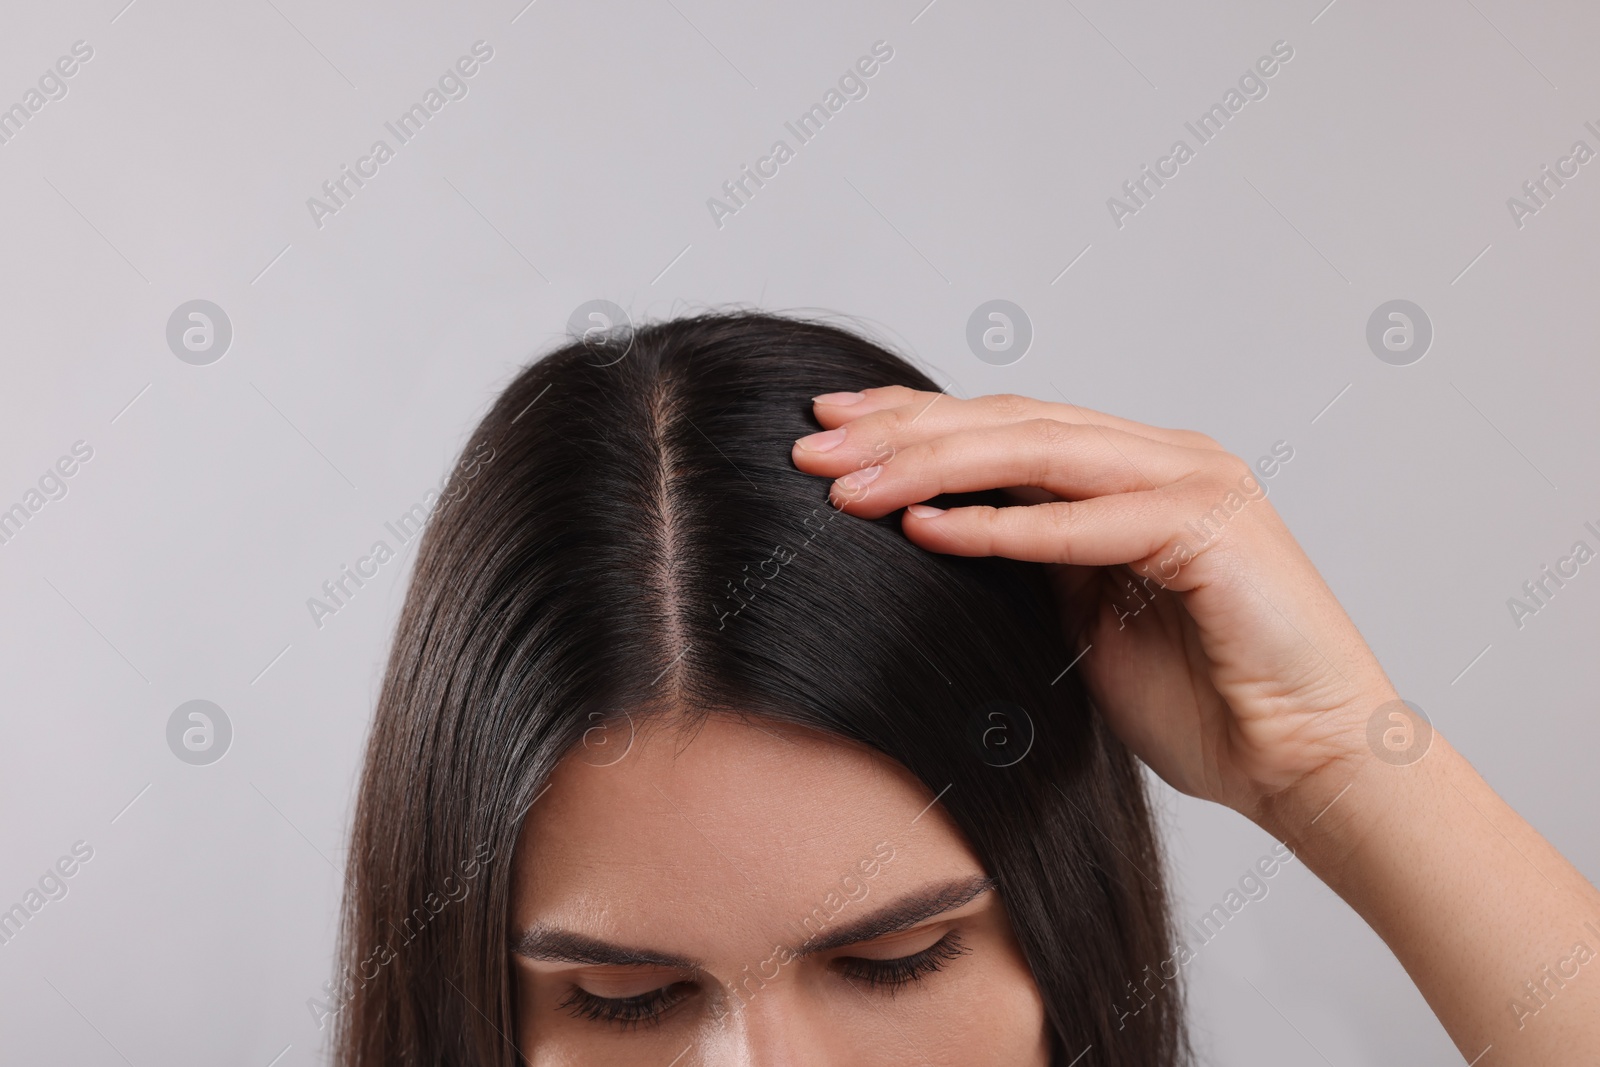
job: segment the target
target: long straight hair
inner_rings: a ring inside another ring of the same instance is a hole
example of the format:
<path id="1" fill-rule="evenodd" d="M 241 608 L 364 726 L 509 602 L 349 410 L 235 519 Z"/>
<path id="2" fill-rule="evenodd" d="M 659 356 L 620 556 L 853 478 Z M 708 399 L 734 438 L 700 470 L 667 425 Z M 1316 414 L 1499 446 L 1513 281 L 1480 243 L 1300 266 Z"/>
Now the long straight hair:
<path id="1" fill-rule="evenodd" d="M 508 944 L 512 854 L 522 819 L 559 760 L 650 714 L 721 709 L 812 727 L 862 743 L 899 762 L 930 788 L 994 879 L 1045 1005 L 1058 1062 L 1085 1067 L 1166 1067 L 1189 1062 L 1179 985 L 1167 978 L 1137 1014 L 1122 1009 L 1132 982 L 1173 955 L 1162 860 L 1140 771 L 1094 710 L 1070 662 L 1076 652 L 1041 565 L 993 557 L 959 557 L 922 550 L 902 534 L 899 511 L 868 521 L 836 511 L 827 500 L 827 481 L 797 470 L 790 458 L 793 439 L 816 430 L 812 395 L 894 384 L 936 392 L 938 385 L 909 362 L 851 330 L 800 317 L 738 311 L 695 315 L 577 339 L 530 364 L 503 391 L 471 437 L 422 538 L 378 702 L 359 789 L 346 880 L 338 978 L 328 987 L 339 1067 L 405 1064 L 509 1067 L 520 1062 Z M 997 491 L 941 496 L 937 504 L 1010 503 Z"/>

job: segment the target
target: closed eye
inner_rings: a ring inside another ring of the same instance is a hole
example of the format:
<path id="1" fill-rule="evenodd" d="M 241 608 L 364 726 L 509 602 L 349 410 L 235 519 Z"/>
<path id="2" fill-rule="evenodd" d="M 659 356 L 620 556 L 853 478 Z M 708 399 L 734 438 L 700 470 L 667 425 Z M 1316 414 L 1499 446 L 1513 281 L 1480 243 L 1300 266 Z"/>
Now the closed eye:
<path id="1" fill-rule="evenodd" d="M 644 993 L 622 998 L 602 997 L 575 985 L 557 1007 L 568 1011 L 575 1017 L 617 1026 L 624 1030 L 636 1026 L 647 1026 L 657 1023 L 679 1004 L 693 996 L 697 989 L 694 983 L 681 981 Z"/>
<path id="2" fill-rule="evenodd" d="M 890 993 L 941 970 L 951 961 L 971 951 L 963 942 L 956 930 L 952 929 L 927 948 L 905 956 L 886 959 L 872 959 L 857 957 L 839 957 L 834 962 L 836 969 L 847 978 Z"/>
<path id="3" fill-rule="evenodd" d="M 645 993 L 619 998 L 599 996 L 575 985 L 557 1006 L 575 1017 L 625 1029 L 654 1025 L 698 991 L 694 982 L 680 981 Z M 971 952 L 953 928 L 925 949 L 903 956 L 885 959 L 838 957 L 832 963 L 838 973 L 869 988 L 891 994 L 942 969 L 951 961 Z"/>

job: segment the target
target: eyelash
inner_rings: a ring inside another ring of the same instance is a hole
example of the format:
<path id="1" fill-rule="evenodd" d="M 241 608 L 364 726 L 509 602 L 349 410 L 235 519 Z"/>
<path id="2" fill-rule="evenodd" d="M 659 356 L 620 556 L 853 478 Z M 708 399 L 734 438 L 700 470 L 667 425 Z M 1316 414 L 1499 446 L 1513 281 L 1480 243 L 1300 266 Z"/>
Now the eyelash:
<path id="1" fill-rule="evenodd" d="M 918 952 L 908 956 L 884 960 L 844 958 L 837 961 L 841 973 L 870 987 L 881 988 L 892 992 L 942 969 L 949 962 L 970 952 L 955 930 L 951 930 L 933 944 Z"/>
<path id="2" fill-rule="evenodd" d="M 626 1029 L 657 1023 L 674 1007 L 692 995 L 685 982 L 675 984 L 628 998 L 603 998 L 575 986 L 557 1006 L 568 1010 L 572 1016 Z M 971 951 L 952 929 L 929 947 L 908 956 L 883 960 L 844 957 L 837 961 L 839 972 L 868 986 L 893 992 L 940 970 L 949 962 Z"/>
<path id="3" fill-rule="evenodd" d="M 641 995 L 624 998 L 601 997 L 575 986 L 557 1006 L 566 1009 L 575 1017 L 616 1026 L 624 1030 L 632 1027 L 657 1023 L 671 1009 L 691 995 L 686 983 L 676 983 Z"/>

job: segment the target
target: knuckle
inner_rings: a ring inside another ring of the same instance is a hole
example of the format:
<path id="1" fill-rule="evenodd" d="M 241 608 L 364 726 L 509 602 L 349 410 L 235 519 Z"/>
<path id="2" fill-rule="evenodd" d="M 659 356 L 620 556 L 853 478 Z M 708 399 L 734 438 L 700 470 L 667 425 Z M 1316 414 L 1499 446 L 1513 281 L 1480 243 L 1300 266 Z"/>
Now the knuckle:
<path id="1" fill-rule="evenodd" d="M 991 505 L 972 504 L 960 507 L 954 510 L 949 517 L 957 518 L 960 524 L 958 535 L 967 546 L 979 549 L 988 554 L 993 554 L 1001 538 L 1003 520 L 1002 509 Z"/>
<path id="2" fill-rule="evenodd" d="M 1042 484 L 1048 477 L 1070 439 L 1072 427 L 1057 420 L 1046 418 L 1035 418 L 1020 424 L 1030 443 L 1028 468 L 1032 476 L 1030 484 Z"/>
<path id="3" fill-rule="evenodd" d="M 926 401 L 921 400 L 924 391 L 905 385 L 893 384 L 861 390 L 879 404 L 878 413 L 887 414 L 895 409 L 911 406 L 921 407 Z"/>
<path id="4" fill-rule="evenodd" d="M 1185 446 L 1198 449 L 1222 452 L 1227 450 L 1214 438 L 1202 432 L 1190 430 L 1178 431 L 1180 440 Z"/>
<path id="5" fill-rule="evenodd" d="M 863 464 L 883 464 L 895 459 L 902 449 L 894 443 L 895 433 L 891 430 L 885 430 L 873 437 L 873 445 L 871 455 L 863 458 Z"/>
<path id="6" fill-rule="evenodd" d="M 871 451 L 870 458 L 872 463 L 884 463 L 893 458 L 899 450 L 895 441 L 902 437 L 907 421 L 897 410 L 887 410 L 863 417 L 866 440 L 871 442 Z"/>
<path id="7" fill-rule="evenodd" d="M 1052 532 L 1065 536 L 1075 528 L 1077 516 L 1075 503 L 1071 501 L 1053 501 L 1038 505 Z"/>
<path id="8" fill-rule="evenodd" d="M 1028 419 L 1023 425 L 1037 444 L 1053 449 L 1067 444 L 1071 436 L 1072 427 L 1068 424 L 1052 418 L 1039 417 Z"/>
<path id="9" fill-rule="evenodd" d="M 1231 485 L 1236 485 L 1245 479 L 1253 477 L 1253 469 L 1247 461 L 1234 454 L 1225 452 L 1220 454 L 1217 460 L 1217 469 L 1226 482 Z"/>
<path id="10" fill-rule="evenodd" d="M 1240 457 L 1224 450 L 1218 450 L 1212 455 L 1206 457 L 1195 472 L 1195 483 L 1205 492 L 1213 492 L 1222 488 L 1231 488 L 1239 483 L 1240 478 L 1252 474 L 1252 469 L 1248 463 Z"/>
<path id="11" fill-rule="evenodd" d="M 985 397 L 985 403 L 993 415 L 1006 422 L 1022 421 L 1029 418 L 1033 411 L 1033 400 L 1014 393 L 997 393 Z"/>
<path id="12" fill-rule="evenodd" d="M 1070 501 L 1057 501 L 1035 505 L 1045 520 L 1047 528 L 1052 537 L 1055 551 L 1055 561 L 1062 564 L 1072 565 L 1074 555 L 1071 538 L 1075 530 L 1077 515 L 1076 505 Z"/>

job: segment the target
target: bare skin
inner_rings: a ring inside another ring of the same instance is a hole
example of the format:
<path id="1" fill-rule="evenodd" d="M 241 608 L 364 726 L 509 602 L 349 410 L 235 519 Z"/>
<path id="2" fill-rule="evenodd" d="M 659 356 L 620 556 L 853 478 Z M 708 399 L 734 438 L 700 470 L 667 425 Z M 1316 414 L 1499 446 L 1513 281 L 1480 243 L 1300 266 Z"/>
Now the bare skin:
<path id="1" fill-rule="evenodd" d="M 1369 923 L 1396 954 L 1469 1064 L 1494 1067 L 1592 1062 L 1600 1053 L 1600 966 L 1588 965 L 1600 951 L 1600 891 L 1499 797 L 1443 736 L 1413 721 L 1370 648 L 1256 484 L 1250 467 L 1202 434 L 1150 426 L 1070 405 L 1005 394 L 970 400 L 893 386 L 819 397 L 813 412 L 825 431 L 797 441 L 792 457 L 799 469 L 830 478 L 833 506 L 867 519 L 905 508 L 903 530 L 927 550 L 962 555 L 996 555 L 1046 563 L 1065 604 L 1099 605 L 1084 623 L 1086 653 L 1080 666 L 1102 712 L 1123 741 L 1176 790 L 1231 807 L 1282 840 Z M 1005 489 L 1017 505 L 931 510 L 919 504 L 942 493 Z"/>
<path id="2" fill-rule="evenodd" d="M 997 895 L 975 855 L 925 787 L 896 763 L 869 749 L 796 727 L 715 716 L 691 734 L 676 721 L 653 721 L 635 736 L 612 739 L 627 755 L 588 761 L 582 751 L 564 759 L 524 822 L 515 857 L 512 913 L 519 1048 L 532 1066 L 653 1064 L 657 1067 L 778 1067 L 940 1065 L 951 1067 L 1047 1067 L 1050 1048 L 1044 1006 Z"/>

